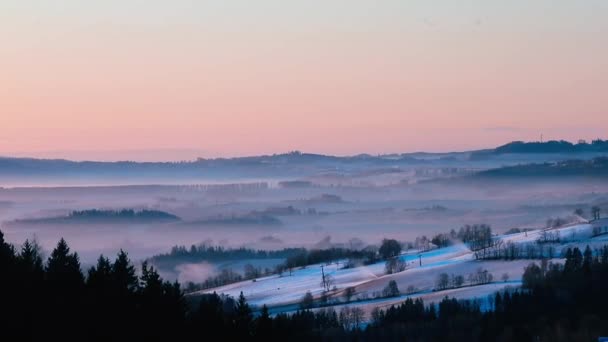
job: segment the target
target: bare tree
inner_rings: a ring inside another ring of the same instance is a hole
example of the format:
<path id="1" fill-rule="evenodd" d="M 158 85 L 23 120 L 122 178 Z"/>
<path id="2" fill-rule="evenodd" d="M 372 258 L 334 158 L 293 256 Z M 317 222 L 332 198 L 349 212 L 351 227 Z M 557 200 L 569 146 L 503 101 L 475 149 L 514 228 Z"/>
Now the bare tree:
<path id="1" fill-rule="evenodd" d="M 351 308 L 347 306 L 343 308 L 340 312 L 338 320 L 345 330 L 353 330 L 357 328 L 362 324 L 364 317 L 364 312 L 362 308 L 356 307 Z"/>
<path id="2" fill-rule="evenodd" d="M 399 257 L 395 257 L 388 259 L 385 264 L 385 270 L 386 274 L 391 274 L 401 272 L 405 270 L 406 268 L 406 263 L 402 261 Z"/>
<path id="3" fill-rule="evenodd" d="M 336 283 L 335 282 L 333 278 L 330 274 L 325 274 L 323 267 L 322 268 L 322 276 L 321 285 L 324 289 L 326 292 L 331 290 L 332 286 Z"/>
<path id="4" fill-rule="evenodd" d="M 412 294 L 418 291 L 418 290 L 415 286 L 411 285 L 409 285 L 406 289 L 406 294 Z"/>
<path id="5" fill-rule="evenodd" d="M 364 312 L 362 308 L 358 307 L 354 307 L 351 311 L 352 318 L 353 324 L 355 329 L 359 328 L 363 322 L 364 316 Z"/>
<path id="6" fill-rule="evenodd" d="M 259 277 L 261 272 L 260 271 L 259 269 L 255 267 L 251 264 L 246 264 L 244 267 L 244 274 L 246 279 L 255 279 Z"/>
<path id="7" fill-rule="evenodd" d="M 346 301 L 346 302 L 350 302 L 352 298 L 355 294 L 355 290 L 354 287 L 347 287 L 344 292 L 344 297 Z"/>
<path id="8" fill-rule="evenodd" d="M 395 280 L 391 280 L 388 284 L 383 290 L 382 295 L 385 297 L 395 297 L 400 295 L 400 292 L 398 288 L 397 284 Z"/>
<path id="9" fill-rule="evenodd" d="M 436 282 L 436 286 L 438 290 L 443 290 L 448 288 L 450 279 L 448 274 L 446 273 L 442 273 L 438 275 Z"/>
<path id="10" fill-rule="evenodd" d="M 314 303 L 314 299 L 310 291 L 308 291 L 302 298 L 300 302 L 300 308 L 304 310 L 312 308 Z"/>
<path id="11" fill-rule="evenodd" d="M 452 274 L 451 279 L 452 287 L 457 288 L 462 286 L 464 282 L 464 276 L 460 275 L 456 275 Z"/>

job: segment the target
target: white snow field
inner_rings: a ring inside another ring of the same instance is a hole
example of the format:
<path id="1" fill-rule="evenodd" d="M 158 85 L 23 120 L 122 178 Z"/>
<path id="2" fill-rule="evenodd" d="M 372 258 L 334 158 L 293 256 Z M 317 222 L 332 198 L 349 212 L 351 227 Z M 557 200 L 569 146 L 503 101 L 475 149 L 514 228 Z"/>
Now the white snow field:
<path id="1" fill-rule="evenodd" d="M 423 299 L 425 303 L 438 302 L 446 296 L 459 299 L 478 299 L 485 301 L 488 296 L 507 288 L 520 287 L 524 268 L 534 260 L 494 261 L 476 261 L 474 255 L 463 243 L 426 252 L 408 251 L 399 257 L 407 263 L 407 270 L 386 276 L 383 262 L 343 270 L 344 263 L 340 262 L 329 265 L 317 264 L 294 270 L 291 275 L 286 271 L 282 276 L 275 275 L 237 283 L 198 292 L 199 294 L 215 292 L 235 297 L 242 291 L 250 303 L 255 306 L 267 305 L 272 313 L 297 311 L 300 300 L 308 290 L 317 301 L 323 295 L 323 289 L 321 285 L 322 271 L 334 278 L 336 290 L 332 290 L 328 295 L 331 306 L 338 310 L 345 306 L 357 306 L 362 308 L 367 315 L 375 308 L 386 308 L 402 302 L 409 297 Z M 550 230 L 559 232 L 562 243 L 556 246 L 557 250 L 576 246 L 583 249 L 588 243 L 591 247 L 605 244 L 606 236 L 592 238 L 590 224 L 576 224 Z M 492 283 L 481 285 L 467 285 L 460 288 L 434 291 L 437 277 L 442 273 L 466 276 L 476 272 L 479 268 L 488 270 L 493 276 Z M 541 236 L 543 230 L 533 230 L 523 233 L 497 236 L 496 239 L 518 244 L 533 243 Z M 392 279 L 396 282 L 402 295 L 390 298 L 374 298 Z M 356 290 L 351 303 L 346 303 L 343 297 L 344 291 L 348 287 L 352 287 Z M 408 287 L 413 287 L 411 294 L 405 294 Z M 561 258 L 553 261 L 561 262 Z M 506 281 L 502 278 L 506 273 Z"/>

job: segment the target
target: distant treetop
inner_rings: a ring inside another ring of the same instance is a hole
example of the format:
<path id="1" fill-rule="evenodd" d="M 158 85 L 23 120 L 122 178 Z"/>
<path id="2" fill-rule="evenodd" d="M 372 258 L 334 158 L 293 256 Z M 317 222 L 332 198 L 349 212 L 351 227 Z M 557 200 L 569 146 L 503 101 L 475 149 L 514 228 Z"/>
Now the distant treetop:
<path id="1" fill-rule="evenodd" d="M 563 140 L 553 140 L 545 142 L 531 142 L 515 141 L 498 147 L 494 149 L 494 153 L 498 154 L 515 153 L 564 153 L 587 152 L 608 152 L 608 140 L 597 139 L 592 141 L 591 143 L 581 140 L 576 144 Z"/>

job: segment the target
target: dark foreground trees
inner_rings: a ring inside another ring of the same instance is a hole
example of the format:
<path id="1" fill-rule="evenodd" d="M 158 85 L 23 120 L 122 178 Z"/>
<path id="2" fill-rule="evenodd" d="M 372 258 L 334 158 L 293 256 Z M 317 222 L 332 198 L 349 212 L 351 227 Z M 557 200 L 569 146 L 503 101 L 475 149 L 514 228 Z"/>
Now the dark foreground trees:
<path id="1" fill-rule="evenodd" d="M 178 284 L 163 281 L 154 268 L 144 263 L 138 273 L 125 252 L 120 252 L 113 261 L 102 256 L 83 276 L 78 256 L 62 239 L 45 262 L 41 257 L 37 244 L 27 241 L 19 250 L 7 243 L 0 231 L 0 341 L 53 340 L 138 340 L 169 341 L 177 340 L 296 341 L 322 340 L 369 341 L 398 340 L 431 341 L 590 341 L 608 333 L 608 298 L 605 294 L 605 285 L 608 281 L 608 247 L 598 250 L 571 250 L 567 252 L 565 265 L 544 263 L 527 267 L 524 276 L 524 289 L 497 294 L 483 306 L 477 301 L 462 301 L 446 298 L 436 305 L 423 303 L 420 299 L 407 299 L 403 303 L 384 310 L 373 310 L 367 328 L 362 327 L 364 316 L 361 310 L 350 308 L 345 310 L 317 307 L 311 294 L 305 309 L 289 314 L 274 314 L 266 307 L 251 307 L 242 293 L 237 299 L 212 293 L 190 298 L 187 303 Z M 393 293 L 399 293 L 395 283 Z"/>
<path id="2" fill-rule="evenodd" d="M 19 336 L 18 340 L 39 340 L 57 337 L 68 339 L 78 339 L 101 338 L 111 340 L 134 338 L 155 338 L 173 335 L 176 329 L 185 327 L 187 307 L 179 285 L 163 281 L 154 268 L 143 265 L 141 278 L 137 276 L 135 269 L 125 252 L 121 251 L 113 262 L 101 255 L 96 265 L 88 270 L 86 279 L 82 272 L 78 254 L 71 251 L 65 240 L 61 239 L 44 263 L 41 257 L 38 246 L 28 240 L 19 251 L 5 241 L 0 231 L 0 332 L 6 336 Z M 143 329 L 146 325 L 153 328 Z"/>
<path id="3" fill-rule="evenodd" d="M 605 285 L 608 280 L 608 246 L 592 251 L 589 247 L 582 252 L 576 248 L 567 251 L 565 265 L 544 262 L 527 266 L 523 278 L 524 286 L 522 290 L 504 292 L 495 294 L 484 306 L 474 301 L 462 301 L 446 298 L 437 305 L 426 306 L 421 300 L 408 299 L 403 303 L 383 311 L 375 310 L 372 314 L 372 321 L 366 330 L 356 334 L 360 340 L 380 341 L 385 340 L 442 341 L 597 341 L 599 336 L 608 336 L 608 296 L 604 295 Z"/>

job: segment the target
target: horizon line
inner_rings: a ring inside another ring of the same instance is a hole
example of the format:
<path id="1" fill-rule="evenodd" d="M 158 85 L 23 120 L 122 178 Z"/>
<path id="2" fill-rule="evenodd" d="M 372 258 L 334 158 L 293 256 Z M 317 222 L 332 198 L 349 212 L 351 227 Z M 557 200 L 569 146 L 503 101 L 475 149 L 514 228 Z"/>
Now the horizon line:
<path id="1" fill-rule="evenodd" d="M 515 140 L 493 147 L 479 148 L 475 149 L 443 151 L 430 151 L 418 150 L 410 152 L 395 152 L 371 153 L 363 152 L 351 154 L 342 154 L 322 153 L 303 151 L 298 149 L 281 152 L 268 153 L 205 157 L 203 153 L 189 158 L 177 159 L 150 159 L 146 160 L 113 158 L 103 158 L 97 159 L 85 157 L 86 158 L 60 157 L 61 156 L 53 157 L 52 154 L 85 154 L 89 153 L 93 154 L 98 153 L 104 154 L 121 153 L 147 153 L 168 152 L 173 151 L 181 153 L 187 152 L 192 153 L 202 152 L 205 150 L 193 148 L 165 148 L 110 150 L 56 150 L 40 151 L 0 153 L 0 158 L 11 159 L 56 160 L 75 162 L 87 162 L 110 163 L 126 162 L 141 163 L 168 163 L 195 162 L 201 160 L 236 159 L 244 158 L 267 157 L 294 154 L 300 154 L 344 158 L 349 158 L 363 156 L 367 156 L 378 157 L 396 155 L 403 156 L 417 154 L 434 154 L 438 155 L 443 154 L 466 153 L 488 150 L 492 150 L 504 145 L 516 142 L 535 143 L 546 143 L 554 141 L 565 141 L 574 144 L 579 144 L 581 140 L 575 141 L 571 141 L 563 139 L 555 139 L 544 141 L 529 141 Z"/>

